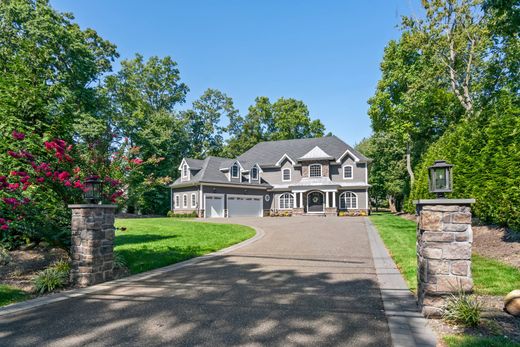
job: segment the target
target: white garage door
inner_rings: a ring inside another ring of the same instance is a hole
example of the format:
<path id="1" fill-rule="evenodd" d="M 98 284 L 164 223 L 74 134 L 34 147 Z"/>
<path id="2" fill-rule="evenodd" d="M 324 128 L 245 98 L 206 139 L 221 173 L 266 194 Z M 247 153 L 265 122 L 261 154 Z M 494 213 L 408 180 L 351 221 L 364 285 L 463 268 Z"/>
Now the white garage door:
<path id="1" fill-rule="evenodd" d="M 208 218 L 220 218 L 224 217 L 224 196 L 222 195 L 206 195 L 205 198 L 205 217 Z"/>
<path id="2" fill-rule="evenodd" d="M 227 199 L 228 207 L 228 217 L 244 217 L 248 216 L 259 217 L 263 215 L 263 211 L 262 196 L 254 196 L 232 195 L 228 195 Z"/>

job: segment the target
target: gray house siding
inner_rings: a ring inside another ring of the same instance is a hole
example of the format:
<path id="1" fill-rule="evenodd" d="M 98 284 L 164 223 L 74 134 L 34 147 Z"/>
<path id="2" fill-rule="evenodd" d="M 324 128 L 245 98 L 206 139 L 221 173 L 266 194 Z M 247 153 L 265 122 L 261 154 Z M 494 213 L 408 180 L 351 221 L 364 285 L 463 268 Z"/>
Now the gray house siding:
<path id="1" fill-rule="evenodd" d="M 339 211 L 340 209 L 341 211 L 339 201 L 339 196 L 344 192 L 352 192 L 356 194 L 357 195 L 358 205 L 356 210 L 366 210 L 370 207 L 367 204 L 368 200 L 368 196 L 367 189 L 361 188 L 357 188 L 359 189 L 343 189 L 337 192 L 336 197 L 336 205 Z"/>
<path id="2" fill-rule="evenodd" d="M 187 213 L 199 210 L 199 186 L 192 186 L 190 187 L 176 188 L 172 189 L 171 200 L 171 208 L 174 212 L 179 213 Z M 179 198 L 179 204 L 177 207 L 175 203 L 176 196 L 180 197 Z M 194 194 L 195 202 L 195 206 L 192 206 L 192 194 Z M 184 196 L 186 196 L 186 201 L 188 205 L 184 206 Z"/>
<path id="3" fill-rule="evenodd" d="M 267 168 L 263 169 L 262 178 L 263 180 L 272 185 L 280 185 L 289 184 L 292 182 L 297 182 L 301 180 L 301 167 L 297 167 L 295 168 L 289 160 L 285 159 L 282 163 L 281 167 L 273 168 Z M 286 168 L 291 169 L 291 181 L 287 182 L 282 180 L 282 170 Z"/>
<path id="4" fill-rule="evenodd" d="M 337 182 L 362 182 L 366 183 L 366 163 L 356 163 L 352 158 L 348 157 L 340 164 L 342 165 L 336 164 L 330 166 L 331 176 L 331 180 Z M 353 169 L 353 179 L 347 179 L 343 178 L 343 167 L 347 165 L 351 165 Z"/>

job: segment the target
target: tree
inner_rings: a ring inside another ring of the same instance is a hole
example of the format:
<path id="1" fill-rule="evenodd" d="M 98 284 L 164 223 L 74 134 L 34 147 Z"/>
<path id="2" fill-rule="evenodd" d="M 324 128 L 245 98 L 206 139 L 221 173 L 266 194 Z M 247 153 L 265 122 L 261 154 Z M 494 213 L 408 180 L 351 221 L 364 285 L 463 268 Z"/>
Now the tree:
<path id="1" fill-rule="evenodd" d="M 301 101 L 290 98 L 280 98 L 273 105 L 267 97 L 256 97 L 255 104 L 249 107 L 248 113 L 244 119 L 238 118 L 232 130 L 225 150 L 228 156 L 236 156 L 253 147 L 256 143 L 264 141 L 306 138 L 319 137 L 324 135 L 325 127 L 319 119 L 311 120 L 310 114 L 306 105 Z"/>
<path id="2" fill-rule="evenodd" d="M 93 29 L 81 30 L 79 26 L 71 21 L 75 18 L 70 13 L 60 13 L 51 8 L 46 0 L 8 0 L 0 2 L 0 115 L 4 129 L 11 131 L 15 129 L 38 133 L 42 135 L 46 133 L 69 140 L 73 138 L 76 123 L 87 117 L 97 117 L 97 90 L 95 84 L 104 73 L 111 71 L 111 62 L 118 56 L 114 44 L 102 39 Z"/>
<path id="3" fill-rule="evenodd" d="M 223 149 L 224 143 L 223 135 L 226 129 L 221 124 L 222 120 L 227 118 L 230 122 L 229 128 L 238 127 L 237 122 L 240 122 L 238 111 L 234 107 L 232 99 L 225 94 L 215 89 L 207 89 L 199 99 L 194 102 L 191 109 L 183 113 L 183 117 L 187 120 L 189 136 L 191 142 L 190 155 L 195 158 L 203 158 L 209 155 L 221 155 Z"/>
<path id="4" fill-rule="evenodd" d="M 180 81 L 180 73 L 174 60 L 169 57 L 160 58 L 154 56 L 146 61 L 138 53 L 134 59 L 122 61 L 121 71 L 106 78 L 104 92 L 112 107 L 111 127 L 114 133 L 114 140 L 120 141 L 126 137 L 131 145 L 140 148 L 143 160 L 150 161 L 150 165 L 143 165 L 142 176 L 134 178 L 128 188 L 130 211 L 136 210 L 142 213 L 164 214 L 169 207 L 168 191 L 166 184 L 172 176 L 176 176 L 176 168 L 183 156 L 188 153 L 189 142 L 186 136 L 186 123 L 181 114 L 175 111 L 175 107 L 184 102 L 189 88 Z"/>

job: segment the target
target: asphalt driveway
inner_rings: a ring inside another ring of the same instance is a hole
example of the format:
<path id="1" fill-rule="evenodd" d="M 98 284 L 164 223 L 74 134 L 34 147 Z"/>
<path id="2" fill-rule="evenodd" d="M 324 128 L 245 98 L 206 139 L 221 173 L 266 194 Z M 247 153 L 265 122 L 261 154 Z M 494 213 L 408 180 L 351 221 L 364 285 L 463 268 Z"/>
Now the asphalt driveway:
<path id="1" fill-rule="evenodd" d="M 391 346 L 391 341 L 371 252 L 364 218 L 289 217 L 224 220 L 261 228 L 266 235 L 258 241 L 223 256 L 215 257 L 183 268 L 146 279 L 125 282 L 108 289 L 0 317 L 0 346 L 28 346 L 117 345 L 152 346 L 168 345 L 191 346 L 232 346 L 236 345 L 259 346 L 291 346 L 301 345 L 324 346 Z"/>

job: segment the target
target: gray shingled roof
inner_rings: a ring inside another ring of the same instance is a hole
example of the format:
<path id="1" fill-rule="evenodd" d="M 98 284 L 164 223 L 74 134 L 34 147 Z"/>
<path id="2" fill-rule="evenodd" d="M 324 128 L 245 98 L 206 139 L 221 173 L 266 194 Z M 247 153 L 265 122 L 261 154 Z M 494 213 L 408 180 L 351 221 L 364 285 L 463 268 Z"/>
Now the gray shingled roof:
<path id="1" fill-rule="evenodd" d="M 226 184 L 235 183 L 229 181 L 224 172 L 220 171 L 221 166 L 225 163 L 227 165 L 231 165 L 235 160 L 233 159 L 210 156 L 205 159 L 200 161 L 201 163 L 201 169 L 195 175 L 191 177 L 190 181 L 186 181 L 182 182 L 180 177 L 170 186 L 174 186 L 186 183 L 190 183 L 190 184 L 202 182 L 207 183 L 228 183 Z M 271 185 L 264 183 L 259 184 L 268 187 Z M 241 184 L 248 185 L 251 183 L 243 182 Z M 187 157 L 186 161 L 195 159 L 188 159 Z M 188 164 L 191 169 L 191 165 L 188 162 Z M 253 185 L 260 185 L 258 184 L 250 184 Z"/>
<path id="2" fill-rule="evenodd" d="M 347 144 L 335 136 L 327 136 L 327 137 L 304 139 L 287 140 L 263 142 L 257 144 L 249 150 L 238 157 L 239 162 L 256 162 L 263 166 L 274 166 L 281 157 L 286 154 L 294 160 L 300 158 L 317 146 L 325 152 L 336 159 L 340 158 L 344 154 L 347 149 L 355 155 L 362 161 L 368 161 L 369 159 Z"/>
<path id="3" fill-rule="evenodd" d="M 228 180 L 225 174 L 221 169 L 228 168 L 237 160 L 238 160 L 245 170 L 250 170 L 253 165 L 258 164 L 261 166 L 274 166 L 285 153 L 294 160 L 297 160 L 317 147 L 334 159 L 338 159 L 348 150 L 356 156 L 362 161 L 368 161 L 370 160 L 334 135 L 326 137 L 263 142 L 259 143 L 241 155 L 236 159 L 224 158 L 210 156 L 203 160 L 187 158 L 185 159 L 192 170 L 200 170 L 187 182 L 181 182 L 180 178 L 175 181 L 171 186 L 187 183 L 191 184 L 200 182 L 209 183 L 233 183 Z M 263 183 L 260 185 L 269 186 L 269 184 Z M 247 181 L 240 184 L 248 185 Z M 314 152 L 322 152 L 315 150 Z"/>

